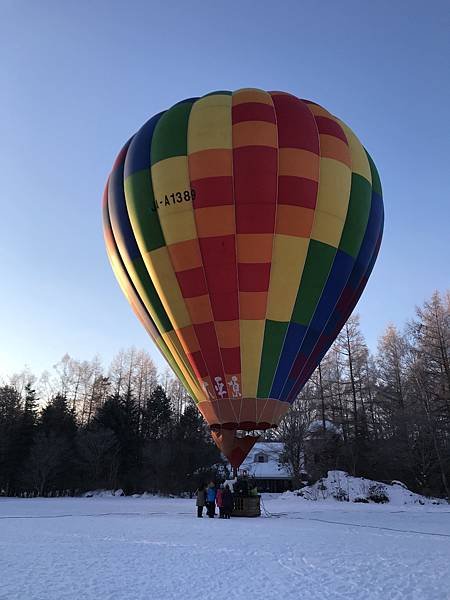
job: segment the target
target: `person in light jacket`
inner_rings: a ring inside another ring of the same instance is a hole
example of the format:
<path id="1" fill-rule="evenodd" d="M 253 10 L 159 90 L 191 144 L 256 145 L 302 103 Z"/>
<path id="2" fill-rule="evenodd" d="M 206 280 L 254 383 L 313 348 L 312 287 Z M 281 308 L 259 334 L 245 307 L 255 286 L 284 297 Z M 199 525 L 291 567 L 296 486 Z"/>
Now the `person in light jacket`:
<path id="1" fill-rule="evenodd" d="M 202 518 L 203 514 L 203 509 L 206 503 L 206 493 L 205 486 L 202 482 L 202 484 L 200 484 L 196 492 L 197 494 L 196 504 L 197 508 L 197 517 Z"/>
<path id="2" fill-rule="evenodd" d="M 210 482 L 206 490 L 206 498 L 207 514 L 209 518 L 214 518 L 215 514 L 216 488 L 214 482 Z"/>

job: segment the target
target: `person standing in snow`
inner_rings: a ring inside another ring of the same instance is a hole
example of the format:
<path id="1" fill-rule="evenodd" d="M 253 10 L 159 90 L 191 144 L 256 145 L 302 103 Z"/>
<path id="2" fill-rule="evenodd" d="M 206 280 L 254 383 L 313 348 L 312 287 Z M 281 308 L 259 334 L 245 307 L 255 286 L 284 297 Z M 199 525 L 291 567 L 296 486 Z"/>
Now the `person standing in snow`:
<path id="1" fill-rule="evenodd" d="M 216 504 L 219 510 L 219 518 L 224 518 L 223 511 L 222 499 L 223 489 L 223 485 L 220 485 L 219 489 L 217 490 L 216 497 Z"/>
<path id="2" fill-rule="evenodd" d="M 230 519 L 231 514 L 233 509 L 233 496 L 228 484 L 224 488 L 222 495 L 222 511 L 224 519 Z"/>
<path id="3" fill-rule="evenodd" d="M 214 518 L 215 514 L 216 488 L 214 482 L 210 482 L 207 488 L 206 493 L 206 498 L 207 514 L 209 518 Z"/>
<path id="4" fill-rule="evenodd" d="M 199 486 L 196 493 L 197 493 L 196 505 L 197 507 L 197 517 L 202 518 L 203 514 L 203 509 L 206 503 L 206 493 L 205 486 L 202 482 Z"/>

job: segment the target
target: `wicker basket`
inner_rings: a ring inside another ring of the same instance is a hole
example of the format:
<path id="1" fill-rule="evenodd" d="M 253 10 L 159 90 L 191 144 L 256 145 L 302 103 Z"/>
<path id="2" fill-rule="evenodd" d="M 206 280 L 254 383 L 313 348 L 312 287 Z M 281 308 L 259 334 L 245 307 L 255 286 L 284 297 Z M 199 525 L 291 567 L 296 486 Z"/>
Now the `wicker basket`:
<path id="1" fill-rule="evenodd" d="M 255 496 L 245 497 L 236 496 L 234 499 L 234 506 L 232 514 L 233 517 L 257 517 L 261 515 L 260 500 L 260 496 Z"/>

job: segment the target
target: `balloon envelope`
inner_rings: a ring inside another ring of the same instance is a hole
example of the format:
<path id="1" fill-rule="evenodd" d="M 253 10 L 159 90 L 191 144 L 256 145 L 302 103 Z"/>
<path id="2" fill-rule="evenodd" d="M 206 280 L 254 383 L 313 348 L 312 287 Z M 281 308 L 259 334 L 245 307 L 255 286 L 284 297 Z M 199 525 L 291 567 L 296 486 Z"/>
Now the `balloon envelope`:
<path id="1" fill-rule="evenodd" d="M 216 443 L 239 465 L 252 443 L 232 442 L 227 431 L 275 428 L 336 337 L 358 301 L 375 262 L 383 231 L 383 206 L 380 180 L 373 161 L 350 128 L 319 105 L 282 92 L 243 89 L 233 92 L 217 91 L 200 98 L 186 99 L 148 120 L 123 148 L 116 159 L 105 190 L 103 206 L 103 222 L 107 250 L 114 272 L 134 311 L 196 403 L 214 432 Z"/>

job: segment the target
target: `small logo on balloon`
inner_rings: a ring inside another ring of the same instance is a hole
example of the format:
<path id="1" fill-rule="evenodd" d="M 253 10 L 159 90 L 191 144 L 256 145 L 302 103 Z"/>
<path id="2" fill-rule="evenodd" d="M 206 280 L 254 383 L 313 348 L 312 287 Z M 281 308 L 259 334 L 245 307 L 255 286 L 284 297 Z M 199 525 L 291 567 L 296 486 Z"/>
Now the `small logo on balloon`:
<path id="1" fill-rule="evenodd" d="M 232 396 L 233 398 L 237 398 L 241 397 L 240 387 L 239 383 L 238 378 L 235 374 L 234 376 L 232 376 L 230 381 L 228 381 L 228 385 L 231 387 L 232 391 Z"/>

